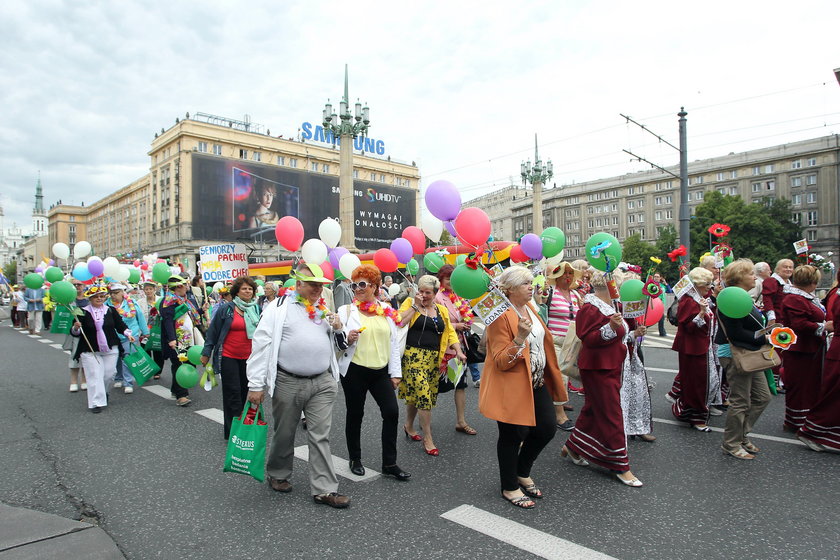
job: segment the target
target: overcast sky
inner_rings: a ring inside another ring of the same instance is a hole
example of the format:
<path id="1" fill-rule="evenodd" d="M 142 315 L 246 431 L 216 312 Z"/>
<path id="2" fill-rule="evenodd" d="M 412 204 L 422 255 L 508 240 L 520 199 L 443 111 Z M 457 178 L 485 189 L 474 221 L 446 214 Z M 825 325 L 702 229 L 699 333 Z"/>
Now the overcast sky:
<path id="1" fill-rule="evenodd" d="M 519 181 L 519 162 L 533 155 L 533 136 L 538 132 L 542 156 L 553 159 L 557 185 L 648 169 L 622 152 L 623 147 L 666 166 L 678 163 L 677 153 L 624 122 L 619 113 L 630 115 L 677 145 L 677 113 L 683 104 L 688 112 L 689 156 L 693 160 L 840 132 L 840 88 L 831 71 L 840 65 L 837 36 L 840 2 L 717 1 L 697 2 L 500 2 L 492 1 L 362 2 L 76 1 L 6 0 L 0 5 L 0 197 L 7 229 L 15 221 L 28 231 L 38 169 L 42 177 L 46 203 L 92 203 L 149 171 L 148 151 L 155 133 L 189 111 L 242 119 L 246 113 L 277 135 L 295 136 L 302 121 L 319 122 L 326 98 L 337 102 L 342 94 L 344 63 L 350 64 L 350 95 L 370 104 L 371 136 L 385 141 L 387 153 L 397 160 L 418 162 L 424 185 L 439 178 L 454 181 L 466 199 Z"/>

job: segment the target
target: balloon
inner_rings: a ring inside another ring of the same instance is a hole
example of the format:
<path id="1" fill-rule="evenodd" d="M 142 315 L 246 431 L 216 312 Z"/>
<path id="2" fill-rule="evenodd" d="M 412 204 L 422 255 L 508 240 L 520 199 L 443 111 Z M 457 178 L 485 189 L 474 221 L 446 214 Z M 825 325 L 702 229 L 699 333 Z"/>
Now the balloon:
<path id="1" fill-rule="evenodd" d="M 434 274 L 438 272 L 441 267 L 446 263 L 443 258 L 438 252 L 433 252 L 425 254 L 423 261 L 423 265 L 427 272 Z"/>
<path id="2" fill-rule="evenodd" d="M 461 206 L 461 196 L 457 189 L 451 182 L 444 180 L 439 180 L 430 184 L 427 188 L 425 194 L 426 207 L 433 216 L 443 221 L 454 220 L 460 212 Z"/>
<path id="3" fill-rule="evenodd" d="M 646 315 L 643 316 L 645 326 L 650 327 L 656 325 L 664 315 L 664 305 L 659 298 L 653 298 L 649 300 Z"/>
<path id="4" fill-rule="evenodd" d="M 141 270 L 146 271 L 148 270 L 149 266 L 149 264 L 145 262 L 143 262 L 140 266 Z"/>
<path id="5" fill-rule="evenodd" d="M 327 246 L 320 239 L 308 239 L 303 245 L 301 249 L 301 254 L 302 258 L 306 263 L 311 264 L 319 265 L 327 259 Z"/>
<path id="6" fill-rule="evenodd" d="M 467 259 L 467 255 L 465 254 L 458 254 L 456 258 L 455 265 L 456 267 L 465 263 Z"/>
<path id="7" fill-rule="evenodd" d="M 356 255 L 348 253 L 340 257 L 339 264 L 339 269 L 343 275 L 347 278 L 352 278 L 352 274 L 355 269 L 361 265 L 359 258 Z"/>
<path id="8" fill-rule="evenodd" d="M 406 239 L 411 243 L 413 254 L 422 254 L 425 250 L 426 245 L 425 240 L 425 236 L 422 230 L 415 226 L 408 226 L 403 230 L 402 237 Z"/>
<path id="9" fill-rule="evenodd" d="M 264 286 L 260 285 L 257 286 L 256 294 L 259 298 L 259 296 L 263 296 L 265 295 Z"/>
<path id="10" fill-rule="evenodd" d="M 92 248 L 89 242 L 85 241 L 81 241 L 75 244 L 73 251 L 74 258 L 81 259 L 87 257 L 91 252 Z"/>
<path id="11" fill-rule="evenodd" d="M 50 298 L 57 303 L 65 305 L 69 304 L 75 301 L 76 297 L 76 289 L 70 282 L 61 280 L 53 283 L 50 289 Z"/>
<path id="12" fill-rule="evenodd" d="M 440 220 L 429 214 L 425 214 L 422 218 L 422 231 L 434 244 L 439 242 L 443 232 L 443 224 Z"/>
<path id="13" fill-rule="evenodd" d="M 729 317 L 737 319 L 745 317 L 753 310 L 753 301 L 749 293 L 740 287 L 730 286 L 722 290 L 717 296 L 716 303 L 719 311 Z"/>
<path id="14" fill-rule="evenodd" d="M 118 271 L 120 264 L 116 258 L 112 257 L 108 257 L 103 260 L 104 272 L 105 276 L 113 276 Z"/>
<path id="15" fill-rule="evenodd" d="M 399 262 L 397 256 L 389 249 L 382 248 L 375 252 L 373 260 L 375 265 L 383 272 L 393 272 L 397 270 Z"/>
<path id="16" fill-rule="evenodd" d="M 133 262 L 133 266 L 135 267 L 139 267 L 141 263 L 141 261 L 136 259 Z"/>
<path id="17" fill-rule="evenodd" d="M 325 218 L 320 224 L 318 230 L 319 237 L 328 247 L 333 248 L 339 244 L 341 238 L 342 232 L 340 224 L 334 219 L 330 218 Z"/>
<path id="18" fill-rule="evenodd" d="M 87 266 L 89 271 L 93 277 L 97 277 L 102 275 L 104 271 L 104 265 L 102 260 L 97 257 L 90 257 L 87 262 Z"/>
<path id="19" fill-rule="evenodd" d="M 286 249 L 293 252 L 299 249 L 304 237 L 304 231 L 303 226 L 299 220 L 292 216 L 284 216 L 278 222 L 275 228 L 275 235 L 279 243 Z"/>
<path id="20" fill-rule="evenodd" d="M 123 282 L 128 280 L 130 276 L 130 271 L 127 266 L 121 265 L 116 273 L 112 277 L 115 281 L 119 282 Z"/>
<path id="21" fill-rule="evenodd" d="M 490 236 L 491 230 L 491 226 L 490 219 L 484 211 L 475 207 L 468 207 L 461 211 L 455 220 L 454 226 L 458 234 L 458 238 L 465 244 L 477 248 L 485 244 Z"/>
<path id="22" fill-rule="evenodd" d="M 401 288 L 399 284 L 393 283 L 388 289 L 388 295 L 393 298 L 394 297 L 399 294 Z"/>
<path id="23" fill-rule="evenodd" d="M 86 263 L 77 263 L 74 268 L 72 272 L 72 276 L 78 280 L 84 282 L 93 278 L 88 269 Z"/>
<path id="24" fill-rule="evenodd" d="M 141 279 L 141 275 L 139 269 L 133 267 L 129 269 L 129 276 L 128 281 L 133 284 L 137 284 Z"/>
<path id="25" fill-rule="evenodd" d="M 528 256 L 523 252 L 521 246 L 517 244 L 512 247 L 510 251 L 510 260 L 515 263 L 525 262 L 529 260 Z"/>
<path id="26" fill-rule="evenodd" d="M 39 274 L 33 272 L 28 274 L 24 278 L 24 283 L 27 288 L 32 289 L 38 289 L 42 287 L 44 282 L 43 277 Z"/>
<path id="27" fill-rule="evenodd" d="M 531 259 L 539 259 L 542 255 L 542 241 L 538 235 L 530 233 L 523 236 L 520 240 L 519 244 L 523 253 Z"/>
<path id="28" fill-rule="evenodd" d="M 40 265 L 36 267 L 34 271 L 37 273 L 41 273 L 44 271 L 44 267 Z"/>
<path id="29" fill-rule="evenodd" d="M 189 389 L 193 387 L 198 383 L 199 375 L 194 365 L 184 363 L 176 370 L 176 381 L 181 387 Z"/>
<path id="30" fill-rule="evenodd" d="M 153 266 L 152 272 L 152 279 L 157 283 L 162 284 L 166 284 L 170 276 L 170 270 L 168 266 L 164 263 L 158 263 Z"/>
<path id="31" fill-rule="evenodd" d="M 45 277 L 47 281 L 52 282 L 56 282 L 60 281 L 65 277 L 61 269 L 53 266 L 46 269 L 45 273 Z"/>
<path id="32" fill-rule="evenodd" d="M 556 227 L 552 226 L 544 230 L 540 238 L 542 242 L 542 255 L 547 258 L 554 257 L 562 251 L 565 245 L 566 240 L 564 232 Z"/>
<path id="33" fill-rule="evenodd" d="M 419 271 L 419 262 L 413 258 L 407 263 L 406 268 L 410 275 L 416 275 Z"/>
<path id="34" fill-rule="evenodd" d="M 200 359 L 202 354 L 203 349 L 203 345 L 192 345 L 187 351 L 187 357 L 189 362 L 196 366 L 202 363 Z"/>
<path id="35" fill-rule="evenodd" d="M 482 269 L 473 269 L 464 264 L 456 267 L 452 273 L 450 280 L 451 285 L 454 292 L 461 297 L 467 299 L 474 299 L 479 297 L 486 293 L 490 284 L 490 276 Z"/>
<path id="36" fill-rule="evenodd" d="M 589 264 L 600 271 L 615 270 L 618 264 L 622 259 L 622 249 L 620 244 L 615 237 L 605 232 L 599 232 L 591 236 L 587 242 L 585 248 L 585 257 Z"/>
<path id="37" fill-rule="evenodd" d="M 332 248 L 328 253 L 330 263 L 334 269 L 338 269 L 339 267 L 340 258 L 344 255 L 349 253 L 348 249 L 341 247 Z"/>
<path id="38" fill-rule="evenodd" d="M 448 233 L 454 237 L 457 237 L 457 231 L 455 228 L 454 222 L 452 221 L 445 221 L 447 222 L 443 222 L 443 224 Z"/>
<path id="39" fill-rule="evenodd" d="M 399 262 L 400 264 L 405 264 L 412 259 L 413 251 L 411 242 L 403 238 L 398 238 L 391 241 L 390 249 L 394 254 Z"/>
<path id="40" fill-rule="evenodd" d="M 286 288 L 294 288 L 296 284 L 296 280 L 294 279 L 288 279 L 288 280 L 284 282 L 283 287 Z"/>
<path id="41" fill-rule="evenodd" d="M 320 264 L 320 268 L 321 268 L 324 276 L 330 280 L 335 280 L 335 272 L 332 266 L 328 261 L 324 261 L 324 262 Z"/>
<path id="42" fill-rule="evenodd" d="M 645 283 L 638 279 L 631 278 L 623 282 L 620 288 L 620 300 L 623 302 L 628 302 L 641 301 L 643 298 L 642 289 Z"/>
<path id="43" fill-rule="evenodd" d="M 216 282 L 213 286 L 213 291 L 218 293 L 224 286 L 224 283 L 222 282 Z"/>
<path id="44" fill-rule="evenodd" d="M 257 278 L 259 279 L 255 279 L 255 283 L 259 286 L 264 286 L 265 284 L 265 282 L 261 279 Z"/>
<path id="45" fill-rule="evenodd" d="M 61 259 L 68 259 L 70 255 L 70 250 L 67 244 L 59 242 L 60 243 L 55 243 L 52 247 L 52 252 L 55 257 Z"/>

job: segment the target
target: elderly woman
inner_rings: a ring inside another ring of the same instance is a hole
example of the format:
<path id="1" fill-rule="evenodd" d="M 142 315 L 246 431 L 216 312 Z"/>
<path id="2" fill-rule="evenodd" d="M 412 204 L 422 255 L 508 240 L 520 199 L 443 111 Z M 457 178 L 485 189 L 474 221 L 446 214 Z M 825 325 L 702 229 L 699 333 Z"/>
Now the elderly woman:
<path id="1" fill-rule="evenodd" d="M 749 314 L 741 319 L 731 318 L 717 310 L 717 320 L 720 326 L 714 339 L 718 346 L 718 356 L 730 386 L 729 405 L 723 439 L 722 448 L 724 453 L 743 460 L 752 460 L 760 449 L 747 438 L 756 422 L 769 403 L 772 396 L 764 371 L 746 372 L 740 369 L 732 358 L 731 346 L 751 350 L 758 350 L 766 341 L 766 336 L 761 332 L 766 323 L 764 316 L 755 304 Z M 747 291 L 753 289 L 756 283 L 755 268 L 749 259 L 739 259 L 728 265 L 723 271 L 723 280 L 727 287 L 739 287 Z"/>
<path id="2" fill-rule="evenodd" d="M 76 356 L 76 351 L 78 347 L 79 338 L 75 337 L 68 333 L 62 346 L 63 350 L 68 350 L 70 354 L 68 365 L 70 372 L 70 381 L 69 392 L 78 392 L 80 388 L 87 391 L 87 385 L 84 371 L 81 366 L 80 362 Z M 77 308 L 82 308 L 89 305 L 89 300 L 84 296 L 87 286 L 74 278 L 70 277 L 70 280 L 76 290 L 76 298 L 74 304 Z"/>
<path id="3" fill-rule="evenodd" d="M 130 298 L 125 297 L 126 286 L 118 283 L 112 283 L 109 287 L 110 300 L 106 303 L 115 309 L 131 331 L 134 338 L 139 340 L 149 334 L 149 327 L 143 312 L 138 305 Z M 134 392 L 134 378 L 123 360 L 119 361 L 117 368 L 114 387 L 123 387 L 126 395 Z M 120 333 L 119 337 L 121 345 L 122 353 L 131 353 L 131 342 Z"/>
<path id="4" fill-rule="evenodd" d="M 463 362 L 467 358 L 462 352 L 458 338 L 446 307 L 434 301 L 441 284 L 435 276 L 426 275 L 419 278 L 416 298 L 407 298 L 400 309 L 401 326 L 408 325 L 405 350 L 402 360 L 403 379 L 399 386 L 398 397 L 405 400 L 407 413 L 404 428 L 405 436 L 414 441 L 423 440 L 426 453 L 438 457 L 439 451 L 434 443 L 431 430 L 431 410 L 436 404 L 441 367 L 446 368 L 446 356 L 450 352 Z M 414 421 L 418 414 L 423 434 L 422 438 L 414 430 Z"/>
<path id="5" fill-rule="evenodd" d="M 201 361 L 204 366 L 213 358 L 213 370 L 221 374 L 224 419 L 223 432 L 226 441 L 229 437 L 233 418 L 242 412 L 248 394 L 247 361 L 251 354 L 253 336 L 260 319 L 260 309 L 255 298 L 257 286 L 254 280 L 248 277 L 238 277 L 231 286 L 232 302 L 221 303 L 209 326 L 202 353 Z"/>
<path id="6" fill-rule="evenodd" d="M 695 430 L 709 433 L 711 429 L 707 424 L 709 416 L 709 405 L 720 404 L 720 379 L 717 358 L 712 342 L 716 331 L 716 322 L 710 310 L 710 300 L 714 274 L 705 268 L 697 267 L 690 271 L 688 275 L 697 291 L 698 301 L 690 295 L 683 296 L 678 303 L 678 327 L 672 347 L 678 353 L 680 393 L 672 405 L 672 413 L 679 420 L 689 423 Z"/>
<path id="7" fill-rule="evenodd" d="M 401 481 L 407 481 L 411 474 L 404 471 L 396 464 L 397 456 L 396 442 L 399 410 L 394 391 L 400 384 L 402 378 L 400 355 L 399 313 L 389 306 L 383 306 L 377 299 L 382 275 L 376 266 L 365 264 L 356 268 L 352 274 L 352 289 L 356 297 L 351 304 L 342 306 L 338 311 L 348 346 L 339 356 L 339 366 L 346 405 L 345 433 L 349 455 L 349 465 L 352 473 L 362 477 L 366 473 L 361 460 L 361 430 L 366 396 L 369 391 L 379 407 L 382 418 L 381 438 L 382 450 L 382 472 Z"/>
<path id="8" fill-rule="evenodd" d="M 577 283 L 576 291 L 581 298 L 586 295 L 592 292 L 592 289 L 590 284 L 593 274 L 595 271 L 593 267 L 584 259 L 577 259 L 571 262 L 571 267 L 580 272 L 580 276 Z"/>
<path id="9" fill-rule="evenodd" d="M 531 471 L 536 458 L 556 434 L 556 421 L 553 406 L 554 401 L 560 400 L 563 383 L 550 333 L 531 301 L 533 296 L 533 275 L 525 267 L 513 266 L 504 271 L 498 278 L 499 287 L 511 302 L 511 307 L 487 327 L 487 353 L 479 395 L 479 409 L 484 416 L 497 421 L 499 433 L 497 447 L 502 497 L 517 507 L 528 509 L 535 506 L 534 498 L 542 498 L 543 494 L 531 477 Z"/>
<path id="10" fill-rule="evenodd" d="M 621 399 L 622 377 L 627 354 L 626 339 L 631 330 L 613 306 L 605 275 L 595 273 L 591 280 L 592 293 L 586 295 L 577 317 L 576 327 L 582 346 L 578 362 L 585 391 L 585 403 L 578 418 L 576 425 L 561 452 L 579 466 L 587 466 L 590 462 L 611 470 L 624 485 L 638 488 L 643 484 L 630 472 L 624 417 Z"/>
<path id="11" fill-rule="evenodd" d="M 826 321 L 825 309 L 814 294 L 821 277 L 819 270 L 810 265 L 801 265 L 795 269 L 791 278 L 792 285 L 783 286 L 784 297 L 781 302 L 781 313 L 784 324 L 792 329 L 797 335 L 797 342 L 782 353 L 783 370 L 782 379 L 786 388 L 784 430 L 795 432 L 802 428 L 810 410 L 819 398 L 825 347 L 826 334 L 833 331 L 833 321 Z"/>
<path id="12" fill-rule="evenodd" d="M 199 311 L 186 296 L 188 288 L 186 280 L 180 276 L 174 275 L 169 278 L 167 285 L 168 289 L 160 305 L 161 329 L 161 345 L 164 358 L 170 360 L 172 380 L 171 385 L 171 391 L 175 398 L 177 406 L 187 406 L 191 403 L 188 390 L 179 384 L 176 377 L 176 373 L 181 364 L 178 354 L 184 354 L 195 342 L 194 333 Z"/>
<path id="13" fill-rule="evenodd" d="M 88 386 L 88 408 L 93 413 L 100 413 L 108 403 L 107 395 L 108 389 L 113 380 L 116 369 L 117 361 L 122 353 L 118 333 L 122 333 L 130 342 L 134 342 L 134 336 L 115 308 L 104 305 L 108 294 L 108 288 L 103 285 L 92 285 L 85 293 L 89 301 L 88 305 L 82 307 L 83 314 L 78 316 L 71 330 L 71 335 L 81 338 L 73 356 L 84 368 Z"/>

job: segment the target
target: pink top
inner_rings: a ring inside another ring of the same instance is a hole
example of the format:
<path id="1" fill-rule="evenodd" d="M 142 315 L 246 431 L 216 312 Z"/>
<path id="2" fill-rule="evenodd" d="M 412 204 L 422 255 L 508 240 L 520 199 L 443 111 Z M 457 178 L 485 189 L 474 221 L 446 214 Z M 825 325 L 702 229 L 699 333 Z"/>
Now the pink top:
<path id="1" fill-rule="evenodd" d="M 552 336 L 565 337 L 567 333 L 570 321 L 574 319 L 580 308 L 580 295 L 574 290 L 570 291 L 571 300 L 568 299 L 556 289 L 554 289 L 548 312 L 548 326 Z"/>

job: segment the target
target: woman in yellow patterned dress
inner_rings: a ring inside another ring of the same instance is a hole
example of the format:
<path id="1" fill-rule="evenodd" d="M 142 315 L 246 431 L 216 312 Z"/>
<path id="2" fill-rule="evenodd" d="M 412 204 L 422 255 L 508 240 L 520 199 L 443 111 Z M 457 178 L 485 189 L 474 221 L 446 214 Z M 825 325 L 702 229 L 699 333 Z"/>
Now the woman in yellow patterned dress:
<path id="1" fill-rule="evenodd" d="M 403 381 L 399 386 L 398 397 L 406 402 L 406 421 L 404 429 L 407 438 L 416 441 L 423 440 L 426 453 L 433 456 L 439 456 L 439 451 L 433 441 L 431 427 L 431 410 L 436 404 L 441 365 L 442 360 L 447 351 L 454 352 L 459 360 L 466 361 L 455 331 L 451 323 L 445 306 L 435 303 L 435 297 L 440 287 L 440 281 L 435 276 L 425 275 L 418 280 L 418 292 L 415 298 L 410 297 L 405 300 L 400 309 L 401 325 L 408 325 L 405 351 L 402 359 Z M 418 415 L 423 436 L 418 435 L 414 430 L 414 420 Z"/>

